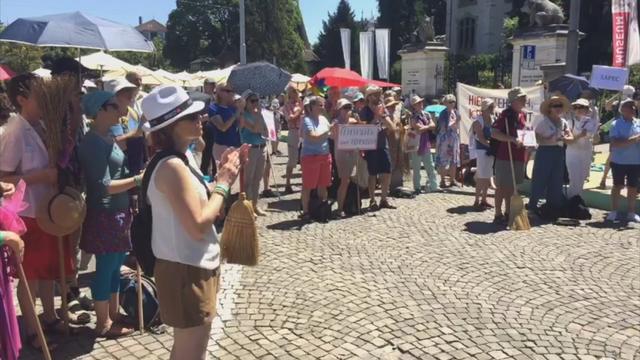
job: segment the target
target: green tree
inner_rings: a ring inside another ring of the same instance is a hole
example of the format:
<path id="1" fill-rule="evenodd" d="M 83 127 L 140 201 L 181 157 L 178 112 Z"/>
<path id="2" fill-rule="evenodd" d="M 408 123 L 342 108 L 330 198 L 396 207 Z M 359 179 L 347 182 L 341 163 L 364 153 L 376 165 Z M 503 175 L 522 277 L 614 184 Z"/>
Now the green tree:
<path id="1" fill-rule="evenodd" d="M 191 61 L 201 58 L 213 58 L 222 66 L 239 62 L 239 0 L 177 0 L 175 9 L 170 13 L 167 25 L 166 44 L 163 51 L 165 57 L 172 66 L 178 69 L 187 69 Z M 267 60 L 271 62 L 275 58 L 278 65 L 291 71 L 304 71 L 305 65 L 303 59 L 304 43 L 298 29 L 302 21 L 297 0 L 246 0 L 245 13 L 247 52 L 247 61 Z"/>
<path id="2" fill-rule="evenodd" d="M 0 63 L 5 64 L 15 72 L 17 73 L 30 72 L 42 66 L 41 58 L 44 53 L 44 49 L 40 47 L 7 42 L 0 42 Z M 6 26 L 0 25 L 0 33 Z"/>
<path id="3" fill-rule="evenodd" d="M 340 31 L 340 28 L 347 28 L 351 30 L 351 69 L 358 72 L 360 68 L 359 51 L 359 33 L 363 28 L 362 24 L 358 23 L 355 18 L 354 12 L 347 1 L 341 0 L 338 5 L 334 13 L 329 13 L 327 20 L 323 21 L 323 29 L 319 35 L 318 40 L 313 49 L 320 59 L 317 64 L 318 70 L 327 67 L 345 67 Z"/>
<path id="4" fill-rule="evenodd" d="M 150 53 L 138 52 L 113 52 L 110 54 L 130 64 L 135 65 L 140 64 L 148 68 L 155 69 L 161 68 L 165 69 L 169 68 L 168 62 L 163 55 L 163 51 L 165 46 L 165 42 L 162 38 L 156 37 L 153 41 L 155 47 L 155 51 Z"/>

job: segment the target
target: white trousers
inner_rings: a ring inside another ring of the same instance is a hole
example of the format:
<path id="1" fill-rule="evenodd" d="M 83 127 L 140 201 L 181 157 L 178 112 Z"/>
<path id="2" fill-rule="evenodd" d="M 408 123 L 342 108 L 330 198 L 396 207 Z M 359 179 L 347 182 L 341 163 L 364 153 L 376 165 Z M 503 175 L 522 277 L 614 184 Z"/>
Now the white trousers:
<path id="1" fill-rule="evenodd" d="M 589 176 L 590 172 L 592 157 L 592 147 L 586 148 L 574 148 L 569 146 L 566 151 L 566 162 L 569 179 L 569 187 L 567 192 L 568 198 L 578 195 L 582 195 L 582 193 L 585 182 Z"/>

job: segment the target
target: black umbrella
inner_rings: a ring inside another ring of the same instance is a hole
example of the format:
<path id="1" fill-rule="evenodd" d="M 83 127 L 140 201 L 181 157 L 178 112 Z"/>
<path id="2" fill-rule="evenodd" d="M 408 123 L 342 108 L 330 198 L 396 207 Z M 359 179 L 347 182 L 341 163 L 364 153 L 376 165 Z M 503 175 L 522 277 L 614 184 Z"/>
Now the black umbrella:
<path id="1" fill-rule="evenodd" d="M 235 66 L 229 75 L 228 82 L 237 94 L 241 94 L 247 90 L 251 90 L 262 96 L 280 95 L 283 92 L 291 79 L 291 75 L 287 72 L 276 66 L 267 62 L 258 62 Z"/>
<path id="2" fill-rule="evenodd" d="M 567 74 L 560 77 L 549 82 L 548 90 L 550 93 L 559 92 L 568 98 L 569 100 L 574 101 L 580 98 L 582 92 L 586 90 L 591 90 L 594 94 L 598 94 L 597 90 L 589 86 L 589 82 L 586 78 L 570 74 Z"/>

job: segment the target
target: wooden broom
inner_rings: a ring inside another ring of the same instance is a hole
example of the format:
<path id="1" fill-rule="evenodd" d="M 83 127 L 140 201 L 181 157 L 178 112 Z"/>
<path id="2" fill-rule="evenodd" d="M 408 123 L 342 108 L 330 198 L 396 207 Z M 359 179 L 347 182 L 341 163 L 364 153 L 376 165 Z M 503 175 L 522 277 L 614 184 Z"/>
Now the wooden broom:
<path id="1" fill-rule="evenodd" d="M 41 324 L 38 316 L 36 310 L 32 295 L 30 291 L 23 267 L 20 261 L 16 261 L 17 263 L 18 273 L 20 281 L 22 282 L 26 290 L 28 297 L 29 303 L 36 325 L 36 331 L 38 339 L 41 345 L 41 349 L 45 360 L 50 360 L 52 359 L 45 336 L 43 332 Z"/>
<path id="2" fill-rule="evenodd" d="M 524 207 L 523 201 L 518 192 L 515 177 L 513 157 L 510 143 L 507 144 L 510 162 L 513 185 L 514 192 L 510 199 L 509 217 L 508 226 L 510 229 L 518 231 L 521 230 L 529 230 L 531 227 L 526 209 Z M 509 133 L 508 118 L 505 122 L 507 135 Z"/>
<path id="3" fill-rule="evenodd" d="M 255 216 L 251 202 L 247 200 L 244 185 L 244 164 L 240 170 L 240 192 L 238 200 L 232 205 L 226 217 L 221 238 L 221 255 L 222 259 L 226 259 L 227 263 L 251 266 L 257 265 L 259 256 L 259 244 L 255 220 Z"/>

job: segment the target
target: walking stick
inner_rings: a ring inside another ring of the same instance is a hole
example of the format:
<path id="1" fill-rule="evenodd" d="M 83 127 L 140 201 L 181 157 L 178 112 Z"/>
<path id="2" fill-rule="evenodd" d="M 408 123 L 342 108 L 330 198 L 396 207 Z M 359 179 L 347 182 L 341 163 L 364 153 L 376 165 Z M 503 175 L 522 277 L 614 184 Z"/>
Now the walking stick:
<path id="1" fill-rule="evenodd" d="M 137 295 L 138 317 L 139 329 L 141 334 L 144 334 L 144 324 L 143 303 L 142 280 L 141 269 L 139 264 L 136 259 L 136 267 L 137 289 Z"/>
<path id="2" fill-rule="evenodd" d="M 51 360 L 51 356 L 49 351 L 47 342 L 42 329 L 41 324 L 36 312 L 35 306 L 22 265 L 20 262 L 17 262 L 19 279 L 23 284 L 26 290 L 29 301 L 29 305 L 32 311 L 36 325 L 36 331 L 38 339 L 41 343 L 41 347 L 45 360 Z"/>
<path id="3" fill-rule="evenodd" d="M 357 192 L 357 194 L 358 215 L 362 215 L 361 208 L 361 197 L 360 193 L 359 176 L 359 159 L 361 155 L 361 154 L 360 150 L 356 150 L 356 172 L 355 181 Z"/>
<path id="4" fill-rule="evenodd" d="M 273 179 L 275 188 L 278 195 L 278 200 L 281 200 L 281 194 L 278 187 L 277 181 L 277 177 L 275 173 L 275 165 L 272 160 L 271 155 L 270 153 L 274 150 L 272 145 L 270 141 L 269 143 L 269 147 L 271 148 L 267 151 L 267 154 L 269 161 L 271 175 Z"/>
<path id="5" fill-rule="evenodd" d="M 67 292 L 68 292 L 66 280 L 66 274 L 64 260 L 64 240 L 62 236 L 58 236 L 57 240 L 58 244 L 59 264 L 60 275 L 61 295 L 62 307 L 61 305 L 62 312 L 62 316 L 65 329 L 64 330 L 64 334 L 68 336 L 69 334 L 69 318 L 68 309 Z"/>

